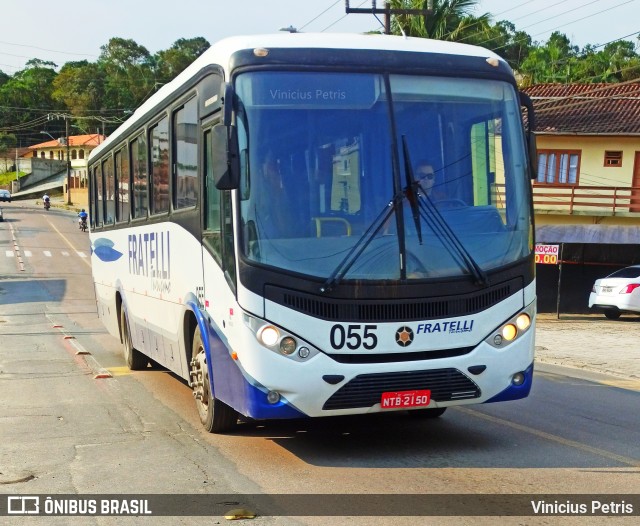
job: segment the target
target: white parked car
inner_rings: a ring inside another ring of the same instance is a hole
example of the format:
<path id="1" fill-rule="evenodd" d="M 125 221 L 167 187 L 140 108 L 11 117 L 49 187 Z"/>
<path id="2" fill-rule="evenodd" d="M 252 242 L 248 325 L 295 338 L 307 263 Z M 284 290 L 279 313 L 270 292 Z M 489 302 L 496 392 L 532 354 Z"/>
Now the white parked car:
<path id="1" fill-rule="evenodd" d="M 636 265 L 621 269 L 604 278 L 596 280 L 593 286 L 589 299 L 589 308 L 602 309 L 606 317 L 610 319 L 618 319 L 623 312 L 627 312 L 640 313 L 640 265 Z"/>

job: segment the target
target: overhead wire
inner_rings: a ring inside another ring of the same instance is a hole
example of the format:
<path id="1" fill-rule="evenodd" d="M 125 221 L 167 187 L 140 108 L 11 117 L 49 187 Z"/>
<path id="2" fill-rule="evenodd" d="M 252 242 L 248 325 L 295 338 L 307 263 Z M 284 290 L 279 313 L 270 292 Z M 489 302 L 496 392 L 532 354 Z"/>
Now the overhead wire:
<path id="1" fill-rule="evenodd" d="M 306 27 L 322 16 L 324 14 L 330 10 L 336 5 L 342 1 L 338 0 L 332 4 L 331 5 L 309 21 L 298 28 L 300 30 L 304 29 Z"/>

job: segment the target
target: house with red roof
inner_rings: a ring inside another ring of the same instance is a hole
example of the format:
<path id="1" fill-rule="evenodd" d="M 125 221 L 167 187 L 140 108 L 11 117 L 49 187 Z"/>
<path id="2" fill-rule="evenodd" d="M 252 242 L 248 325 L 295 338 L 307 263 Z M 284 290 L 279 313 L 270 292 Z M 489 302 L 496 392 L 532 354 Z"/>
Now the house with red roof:
<path id="1" fill-rule="evenodd" d="M 56 140 L 51 140 L 28 147 L 30 154 L 27 155 L 35 158 L 50 159 L 65 161 L 67 160 L 67 149 L 69 152 L 69 157 L 71 161 L 71 166 L 72 178 L 77 178 L 79 182 L 86 184 L 87 176 L 87 161 L 90 151 L 106 140 L 105 136 L 98 134 L 88 134 L 84 135 L 79 135 L 69 136 L 69 147 L 67 148 L 66 141 L 66 137 L 61 137 Z"/>
<path id="2" fill-rule="evenodd" d="M 53 166 L 57 164 L 59 172 L 63 172 L 57 180 L 62 182 L 51 181 L 49 185 L 58 184 L 63 188 L 63 193 L 67 193 L 66 182 L 66 161 L 70 159 L 70 189 L 72 196 L 71 201 L 80 204 L 88 204 L 87 190 L 88 182 L 88 158 L 91 151 L 106 139 L 105 135 L 97 134 L 86 134 L 68 136 L 69 143 L 67 146 L 67 137 L 62 137 L 33 145 L 28 147 L 28 153 L 23 156 L 33 160 L 46 161 Z M 39 181 L 25 181 L 24 184 L 31 186 Z M 35 175 L 37 165 L 32 162 L 33 171 Z M 42 180 L 43 176 L 35 178 Z"/>
<path id="3" fill-rule="evenodd" d="M 535 129 L 537 144 L 537 178 L 533 183 L 533 192 L 537 242 L 559 246 L 562 253 L 559 260 L 565 267 L 537 264 L 539 301 L 542 311 L 559 308 L 559 312 L 585 312 L 589 292 L 595 278 L 604 276 L 623 266 L 640 263 L 640 81 L 615 84 L 544 84 L 532 86 L 523 90 L 531 97 L 535 111 Z"/>
<path id="4" fill-rule="evenodd" d="M 535 210 L 560 213 L 548 220 L 540 217 L 541 224 L 563 222 L 575 224 L 637 224 L 640 215 L 640 81 L 615 84 L 545 84 L 529 87 L 525 91 L 533 100 L 536 118 L 535 128 L 538 152 L 538 177 L 534 184 L 534 194 L 538 200 Z M 572 217 L 560 221 L 564 214 Z"/>

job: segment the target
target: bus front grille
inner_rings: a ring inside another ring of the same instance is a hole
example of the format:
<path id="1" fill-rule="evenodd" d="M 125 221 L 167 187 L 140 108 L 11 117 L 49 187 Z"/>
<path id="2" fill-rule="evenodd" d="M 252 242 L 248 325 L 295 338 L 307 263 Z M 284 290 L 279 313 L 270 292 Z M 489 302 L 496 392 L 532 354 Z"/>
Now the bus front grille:
<path id="1" fill-rule="evenodd" d="M 433 370 L 367 374 L 359 375 L 343 386 L 327 400 L 323 406 L 323 410 L 332 410 L 370 407 L 380 402 L 382 393 L 415 390 L 431 390 L 431 400 L 439 402 L 478 398 L 481 394 L 480 388 L 470 379 L 458 370 L 453 368 Z"/>
<path id="2" fill-rule="evenodd" d="M 521 279 L 517 278 L 470 293 L 428 298 L 392 299 L 348 299 L 328 298 L 269 285 L 265 287 L 265 298 L 275 303 L 316 318 L 331 321 L 343 321 L 376 323 L 377 322 L 398 322 L 419 321 L 443 318 L 467 316 L 486 310 L 506 299 L 522 287 Z"/>

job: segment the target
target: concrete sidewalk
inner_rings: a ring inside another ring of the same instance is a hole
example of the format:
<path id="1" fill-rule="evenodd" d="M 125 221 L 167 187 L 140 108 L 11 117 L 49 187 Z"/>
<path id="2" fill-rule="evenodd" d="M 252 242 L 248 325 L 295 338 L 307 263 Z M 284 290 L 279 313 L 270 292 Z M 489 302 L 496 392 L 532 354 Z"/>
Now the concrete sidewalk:
<path id="1" fill-rule="evenodd" d="M 634 382 L 640 384 L 640 316 L 626 315 L 615 321 L 606 319 L 603 314 L 561 314 L 559 320 L 556 314 L 537 314 L 536 323 L 536 364 L 562 366 L 580 370 L 587 373 L 600 373 Z"/>

